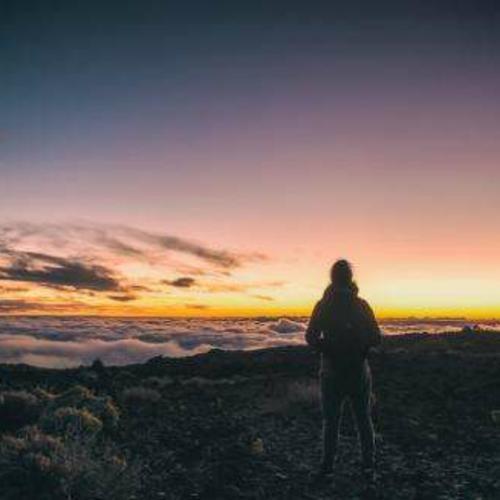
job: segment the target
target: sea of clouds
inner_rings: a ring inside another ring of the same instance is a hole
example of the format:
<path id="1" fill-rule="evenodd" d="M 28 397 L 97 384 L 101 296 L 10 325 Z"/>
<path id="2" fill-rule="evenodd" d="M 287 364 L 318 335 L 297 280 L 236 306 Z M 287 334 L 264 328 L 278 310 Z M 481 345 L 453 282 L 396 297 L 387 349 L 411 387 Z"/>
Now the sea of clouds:
<path id="1" fill-rule="evenodd" d="M 209 351 L 214 348 L 229 350 L 244 350 L 303 344 L 307 320 L 294 318 L 211 319 L 119 318 L 76 317 L 0 317 L 0 363 L 24 363 L 32 365 L 59 368 L 91 364 L 97 357 L 110 366 L 142 362 L 159 355 L 174 357 L 187 356 Z M 382 326 L 385 334 L 409 333 L 414 332 L 458 331 L 468 322 L 462 321 L 432 321 L 400 320 L 384 322 Z M 490 323 L 484 327 L 500 330 L 500 323 Z"/>

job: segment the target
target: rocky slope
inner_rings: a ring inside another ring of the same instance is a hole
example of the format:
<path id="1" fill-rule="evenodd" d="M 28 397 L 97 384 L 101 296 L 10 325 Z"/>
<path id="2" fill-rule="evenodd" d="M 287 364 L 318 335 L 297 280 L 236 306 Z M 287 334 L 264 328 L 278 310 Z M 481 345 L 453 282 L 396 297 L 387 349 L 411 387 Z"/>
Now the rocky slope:
<path id="1" fill-rule="evenodd" d="M 122 367 L 103 367 L 97 362 L 93 367 L 59 371 L 20 366 L 0 366 L 0 378 L 3 392 L 25 390 L 31 393 L 37 386 L 57 394 L 78 384 L 89 388 L 99 397 L 110 397 L 116 402 L 120 415 L 119 424 L 104 438 L 113 443 L 137 474 L 129 487 L 120 490 L 119 498 L 156 499 L 351 499 L 367 497 L 358 469 L 359 455 L 352 418 L 347 407 L 343 424 L 340 454 L 334 480 L 317 485 L 308 478 L 319 461 L 321 416 L 319 412 L 316 376 L 318 358 L 303 346 L 247 352 L 213 351 L 207 354 L 181 359 L 154 358 L 145 364 Z M 500 499 L 500 424 L 494 412 L 500 409 L 500 333 L 485 333 L 418 335 L 386 338 L 382 349 L 372 355 L 376 400 L 375 414 L 378 448 L 378 489 L 369 493 L 371 497 L 390 499 Z M 14 435 L 24 430 L 3 427 L 3 435 Z"/>

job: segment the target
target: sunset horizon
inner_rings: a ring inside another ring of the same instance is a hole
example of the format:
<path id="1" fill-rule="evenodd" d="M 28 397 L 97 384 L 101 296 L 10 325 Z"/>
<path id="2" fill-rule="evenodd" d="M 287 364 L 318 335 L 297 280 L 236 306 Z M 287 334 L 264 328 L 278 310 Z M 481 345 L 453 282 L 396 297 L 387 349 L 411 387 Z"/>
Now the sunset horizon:
<path id="1" fill-rule="evenodd" d="M 487 0 L 285 0 L 258 1 L 198 0 L 2 0 L 0 16 L 0 500 L 370 500 L 500 500 L 500 1 Z"/>
<path id="2" fill-rule="evenodd" d="M 132 2 L 118 8 L 63 6 L 59 8 L 8 9 L 7 18 L 18 37 L 0 48 L 6 62 L 0 130 L 0 314 L 151 316 L 307 316 L 327 285 L 330 265 L 341 256 L 352 261 L 361 296 L 369 301 L 379 317 L 466 317 L 472 320 L 500 318 L 500 234 L 498 106 L 498 38 L 488 8 L 379 5 L 361 8 L 333 4 L 310 10 L 303 6 L 190 8 L 156 2 L 151 10 Z"/>
<path id="3" fill-rule="evenodd" d="M 241 250 L 219 248 L 191 239 L 145 231 L 127 226 L 80 223 L 13 223 L 0 225 L 0 236 L 3 242 L 3 262 L 8 265 L 0 266 L 1 294 L 0 315 L 16 315 L 146 317 L 209 317 L 308 316 L 327 283 L 329 268 L 334 260 L 304 259 L 297 255 L 282 260 L 277 256 L 246 248 Z M 493 320 L 500 317 L 500 309 L 493 289 L 485 279 L 445 275 L 446 265 L 440 261 L 402 273 L 380 268 L 370 269 L 353 261 L 361 296 L 371 301 L 378 316 L 383 319 L 428 318 L 462 318 L 466 320 Z M 431 271 L 435 265 L 441 266 L 443 277 Z M 457 283 L 464 283 L 463 290 L 457 289 Z"/>

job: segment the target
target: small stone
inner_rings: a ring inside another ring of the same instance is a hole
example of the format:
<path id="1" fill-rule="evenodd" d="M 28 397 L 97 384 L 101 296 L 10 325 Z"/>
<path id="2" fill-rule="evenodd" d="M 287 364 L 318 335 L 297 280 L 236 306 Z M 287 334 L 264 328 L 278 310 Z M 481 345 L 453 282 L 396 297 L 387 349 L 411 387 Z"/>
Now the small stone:
<path id="1" fill-rule="evenodd" d="M 264 452 L 264 444 L 262 439 L 261 438 L 257 438 L 252 441 L 250 448 L 251 453 L 254 455 L 262 455 Z"/>

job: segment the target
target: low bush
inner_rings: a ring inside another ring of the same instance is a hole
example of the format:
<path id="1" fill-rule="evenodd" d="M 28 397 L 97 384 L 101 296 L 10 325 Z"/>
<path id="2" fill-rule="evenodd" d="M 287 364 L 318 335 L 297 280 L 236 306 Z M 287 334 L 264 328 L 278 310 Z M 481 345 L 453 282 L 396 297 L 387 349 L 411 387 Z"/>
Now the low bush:
<path id="1" fill-rule="evenodd" d="M 146 378 L 142 383 L 147 387 L 159 390 L 161 390 L 173 384 L 174 380 L 171 376 L 167 376 L 161 377 L 154 376 Z"/>
<path id="2" fill-rule="evenodd" d="M 44 413 L 44 419 L 50 419 L 60 408 L 72 408 L 80 410 L 85 410 L 101 421 L 105 430 L 110 430 L 116 428 L 119 420 L 119 410 L 110 397 L 106 396 L 96 396 L 88 389 L 82 386 L 75 386 L 56 397 L 54 397 L 46 407 Z"/>
<path id="3" fill-rule="evenodd" d="M 25 431 L 21 437 L 3 436 L 0 442 L 0 477 L 3 489 L 9 498 L 32 498 L 49 499 L 48 495 L 42 494 L 56 488 L 57 467 L 52 458 L 63 444 L 60 439 L 41 433 L 35 426 Z"/>
<path id="4" fill-rule="evenodd" d="M 87 402 L 91 400 L 95 397 L 91 391 L 87 387 L 80 385 L 76 385 L 58 395 L 52 400 L 51 404 L 51 408 L 65 407 L 69 406 L 78 407 L 84 407 Z"/>
<path id="5" fill-rule="evenodd" d="M 51 414 L 45 415 L 40 422 L 41 428 L 46 432 L 60 434 L 87 434 L 91 435 L 96 434 L 102 430 L 103 426 L 102 421 L 86 409 L 80 409 L 72 407 L 60 407 Z"/>
<path id="6" fill-rule="evenodd" d="M 32 424 L 36 422 L 40 415 L 42 408 L 41 402 L 37 396 L 26 391 L 5 391 L 0 394 L 0 429 L 4 431 L 18 429 L 24 426 Z"/>
<path id="7" fill-rule="evenodd" d="M 36 387 L 30 392 L 35 396 L 36 396 L 42 405 L 44 405 L 48 403 L 54 399 L 57 396 L 52 393 L 40 387 Z"/>
<path id="8" fill-rule="evenodd" d="M 125 407 L 129 409 L 139 409 L 142 407 L 149 407 L 161 400 L 161 394 L 157 390 L 141 386 L 137 386 L 126 389 L 122 392 L 121 400 Z"/>
<path id="9" fill-rule="evenodd" d="M 27 429 L 17 437 L 5 436 L 0 440 L 0 479 L 2 486 L 2 499 L 9 500 L 29 499 L 34 498 L 38 500 L 95 500 L 99 499 L 122 500 L 133 498 L 139 486 L 140 473 L 138 465 L 131 465 L 108 443 L 98 443 L 95 438 L 81 435 L 77 436 L 68 434 L 63 437 L 56 437 L 46 434 L 35 426 Z"/>

